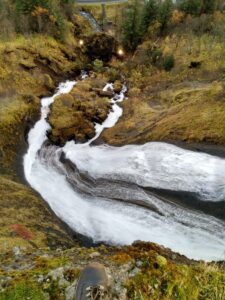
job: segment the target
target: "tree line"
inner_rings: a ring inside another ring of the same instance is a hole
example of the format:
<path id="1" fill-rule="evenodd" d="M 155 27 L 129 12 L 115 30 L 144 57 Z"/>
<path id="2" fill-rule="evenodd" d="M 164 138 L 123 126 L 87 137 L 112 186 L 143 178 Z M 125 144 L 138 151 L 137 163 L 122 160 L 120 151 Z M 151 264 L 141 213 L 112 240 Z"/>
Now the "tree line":
<path id="1" fill-rule="evenodd" d="M 0 38 L 9 38 L 15 34 L 21 33 L 25 35 L 31 33 L 47 33 L 57 38 L 62 39 L 65 31 L 66 21 L 72 18 L 72 14 L 74 10 L 74 0 L 0 0 Z"/>
<path id="2" fill-rule="evenodd" d="M 134 51 L 139 43 L 145 35 L 151 25 L 158 23 L 159 27 L 159 34 L 163 34 L 167 28 L 172 16 L 178 14 L 174 17 L 179 17 L 179 13 L 188 15 L 199 16 L 203 14 L 211 14 L 217 10 L 223 10 L 224 6 L 224 0 L 179 0 L 175 3 L 171 0 L 166 0 L 162 1 L 156 0 L 147 0 L 143 1 L 137 0 L 133 0 L 124 11 L 123 17 L 122 28 L 122 36 L 124 45 L 129 51 Z"/>

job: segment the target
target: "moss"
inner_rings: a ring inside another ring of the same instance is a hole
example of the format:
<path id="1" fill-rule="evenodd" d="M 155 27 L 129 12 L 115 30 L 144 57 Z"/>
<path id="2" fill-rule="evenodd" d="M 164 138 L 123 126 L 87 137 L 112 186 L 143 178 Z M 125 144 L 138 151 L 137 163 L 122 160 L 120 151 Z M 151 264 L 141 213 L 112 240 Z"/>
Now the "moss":
<path id="1" fill-rule="evenodd" d="M 3 300 L 22 300 L 26 299 L 39 300 L 44 300 L 47 298 L 46 297 L 41 289 L 37 285 L 26 282 L 21 282 L 12 287 L 11 287 L 2 293 L 0 291 L 0 299 Z"/>
<path id="2" fill-rule="evenodd" d="M 20 37 L 8 42 L 4 43 L 0 41 L 0 130 L 1 139 L 0 142 L 0 172 L 15 174 L 15 167 L 14 162 L 17 158 L 17 153 L 21 153 L 21 148 L 25 148 L 24 141 L 24 131 L 28 130 L 27 125 L 31 127 L 31 124 L 36 118 L 39 112 L 39 98 L 52 92 L 55 88 L 55 82 L 61 81 L 63 78 L 68 77 L 78 71 L 85 59 L 81 52 L 76 46 L 76 42 L 74 37 L 74 42 L 69 45 L 64 45 L 50 37 L 46 35 L 36 35 L 28 38 Z M 79 53 L 79 60 L 76 59 L 76 53 Z"/>
<path id="3" fill-rule="evenodd" d="M 74 139 L 78 142 L 83 142 L 91 138 L 95 135 L 95 130 L 94 123 L 102 123 L 106 119 L 109 110 L 111 106 L 109 98 L 100 97 L 98 92 L 102 89 L 99 86 L 103 87 L 105 83 L 104 78 L 100 77 L 94 79 L 90 78 L 82 82 L 78 82 L 74 89 L 69 94 L 58 96 L 52 106 L 51 112 L 49 116 L 49 121 L 52 127 L 52 130 L 49 135 L 50 139 L 57 144 L 64 145 L 66 141 Z"/>
<path id="4" fill-rule="evenodd" d="M 37 259 L 35 261 L 35 268 L 42 271 L 42 273 L 44 268 L 45 272 L 43 273 L 47 273 L 49 270 L 64 266 L 67 262 L 67 261 L 66 257 L 37 257 Z"/>
<path id="5" fill-rule="evenodd" d="M 111 259 L 113 261 L 120 265 L 123 264 L 127 263 L 132 260 L 131 256 L 129 254 L 121 252 L 122 253 L 118 253 L 112 256 Z"/>
<path id="6" fill-rule="evenodd" d="M 183 300 L 196 299 L 216 299 L 216 293 L 219 295 L 223 295 L 224 291 L 224 287 L 223 285 L 225 273 L 223 268 L 221 268 L 217 265 L 209 264 L 204 265 L 197 262 L 193 262 L 190 264 L 181 263 L 167 259 L 161 255 L 161 251 L 158 247 L 158 252 L 149 252 L 149 255 L 138 247 L 139 253 L 135 252 L 136 259 L 138 259 L 142 261 L 141 271 L 127 281 L 126 285 L 125 285 L 128 290 L 128 295 L 129 299 L 179 299 Z M 131 257 L 134 249 L 132 247 Z"/>
<path id="7" fill-rule="evenodd" d="M 66 245 L 68 246 L 74 244 L 71 240 L 60 227 L 57 219 L 34 192 L 21 184 L 14 182 L 0 175 L 0 203 L 1 207 L 0 216 L 0 223 L 1 227 L 0 234 L 0 252 L 4 253 L 16 246 L 24 246 L 32 250 L 35 250 L 34 245 L 38 247 L 44 247 L 49 246 L 54 248 L 62 245 Z M 31 239 L 26 239 L 21 231 L 13 228 L 12 224 L 21 224 L 27 231 L 31 233 Z"/>

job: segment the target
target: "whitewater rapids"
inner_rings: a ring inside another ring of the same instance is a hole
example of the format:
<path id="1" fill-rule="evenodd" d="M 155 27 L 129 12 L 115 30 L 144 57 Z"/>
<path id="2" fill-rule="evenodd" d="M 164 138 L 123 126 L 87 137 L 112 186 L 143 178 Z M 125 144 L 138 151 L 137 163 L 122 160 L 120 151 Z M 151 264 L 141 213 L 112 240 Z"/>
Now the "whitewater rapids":
<path id="1" fill-rule="evenodd" d="M 142 145 L 131 145 L 118 148 L 106 145 L 92 146 L 92 142 L 99 137 L 104 128 L 108 128 L 114 126 L 122 114 L 122 109 L 117 103 L 125 99 L 126 87 L 112 99 L 112 109 L 103 125 L 96 124 L 96 137 L 84 144 L 77 144 L 73 142 L 69 142 L 62 148 L 47 144 L 46 132 L 51 128 L 46 119 L 50 110 L 50 106 L 60 94 L 69 93 L 76 83 L 75 81 L 68 81 L 60 85 L 55 95 L 41 100 L 41 118 L 30 131 L 28 140 L 29 146 L 28 151 L 24 158 L 24 168 L 26 179 L 35 190 L 39 192 L 55 213 L 75 231 L 90 238 L 95 242 L 104 242 L 116 244 L 130 244 L 136 240 L 151 241 L 170 248 L 175 251 L 194 259 L 203 259 L 207 261 L 225 259 L 225 222 L 208 214 L 195 210 L 180 203 L 152 193 L 150 189 L 164 190 L 194 195 L 196 200 L 203 206 L 207 204 L 219 204 L 225 202 L 225 160 L 211 155 L 185 150 L 170 144 L 153 142 Z M 107 84 L 104 90 L 113 89 L 113 84 Z"/>

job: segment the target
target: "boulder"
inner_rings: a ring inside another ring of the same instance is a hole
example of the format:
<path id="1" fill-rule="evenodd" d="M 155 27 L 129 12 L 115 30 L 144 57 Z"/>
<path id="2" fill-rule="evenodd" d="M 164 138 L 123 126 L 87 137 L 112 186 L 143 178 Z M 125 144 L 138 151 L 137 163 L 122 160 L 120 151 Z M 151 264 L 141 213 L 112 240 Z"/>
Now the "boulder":
<path id="1" fill-rule="evenodd" d="M 102 91 L 104 90 L 99 90 L 98 92 L 99 96 L 104 97 L 112 98 L 114 96 L 114 92 L 112 90 Z"/>
<path id="2" fill-rule="evenodd" d="M 99 59 L 103 61 L 108 61 L 112 58 L 114 51 L 116 47 L 116 42 L 115 38 L 105 33 L 94 33 L 86 38 L 85 44 L 86 46 L 86 53 L 89 57 L 92 60 Z"/>

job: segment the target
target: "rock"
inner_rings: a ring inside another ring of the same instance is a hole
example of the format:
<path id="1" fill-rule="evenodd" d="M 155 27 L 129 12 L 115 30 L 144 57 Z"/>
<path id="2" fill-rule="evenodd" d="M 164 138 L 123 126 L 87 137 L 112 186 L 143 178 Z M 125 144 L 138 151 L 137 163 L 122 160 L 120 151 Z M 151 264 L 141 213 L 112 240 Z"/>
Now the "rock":
<path id="1" fill-rule="evenodd" d="M 37 281 L 39 283 L 43 283 L 45 278 L 44 277 L 41 273 L 39 276 L 38 274 Z"/>
<path id="2" fill-rule="evenodd" d="M 59 267 L 61 268 L 58 268 L 49 272 L 47 276 L 48 277 L 52 278 L 53 281 L 56 281 L 64 278 L 64 273 L 65 269 L 63 267 Z"/>
<path id="3" fill-rule="evenodd" d="M 22 250 L 19 246 L 15 246 L 12 250 L 15 256 L 21 256 L 22 254 Z"/>
<path id="4" fill-rule="evenodd" d="M 112 57 L 115 49 L 116 47 L 116 42 L 115 38 L 105 33 L 94 33 L 86 38 L 85 44 L 87 45 L 86 48 L 86 53 L 91 60 L 98 59 L 105 61 L 109 61 Z"/>
<path id="5" fill-rule="evenodd" d="M 65 299 L 68 300 L 74 300 L 74 298 L 76 287 L 77 281 L 76 279 L 73 283 L 73 284 L 66 288 L 65 293 Z"/>
<path id="6" fill-rule="evenodd" d="M 109 98 L 114 95 L 112 91 L 103 92 L 102 89 L 106 82 L 101 77 L 94 79 L 89 78 L 84 82 L 78 82 L 75 88 L 68 94 L 58 96 L 56 100 L 52 105 L 48 120 L 52 128 L 48 133 L 48 137 L 54 144 L 62 146 L 68 141 L 73 140 L 80 143 L 85 142 L 95 136 L 95 122 L 100 124 L 107 118 L 111 105 Z M 102 91 L 102 96 L 98 95 Z"/>
<path id="7" fill-rule="evenodd" d="M 136 266 L 139 267 L 141 267 L 143 264 L 143 262 L 139 260 L 136 262 Z"/>
<path id="8" fill-rule="evenodd" d="M 107 97 L 112 98 L 114 96 L 114 92 L 110 90 L 105 91 L 101 90 L 98 92 L 99 96 L 103 97 Z"/>
<path id="9" fill-rule="evenodd" d="M 96 93 L 98 94 L 103 90 L 100 88 L 92 87 L 91 90 Z"/>
<path id="10" fill-rule="evenodd" d="M 88 256 L 92 259 L 98 257 L 100 257 L 102 255 L 98 252 L 94 252 L 92 253 Z"/>
<path id="11" fill-rule="evenodd" d="M 70 284 L 66 279 L 62 278 L 58 281 L 58 284 L 59 288 L 67 288 Z"/>
<path id="12" fill-rule="evenodd" d="M 12 277 L 6 276 L 8 277 L 4 277 L 0 278 L 0 290 L 7 287 L 10 283 L 11 280 L 12 282 Z"/>
<path id="13" fill-rule="evenodd" d="M 129 277 L 133 277 L 141 271 L 139 268 L 136 267 L 130 272 Z"/>

